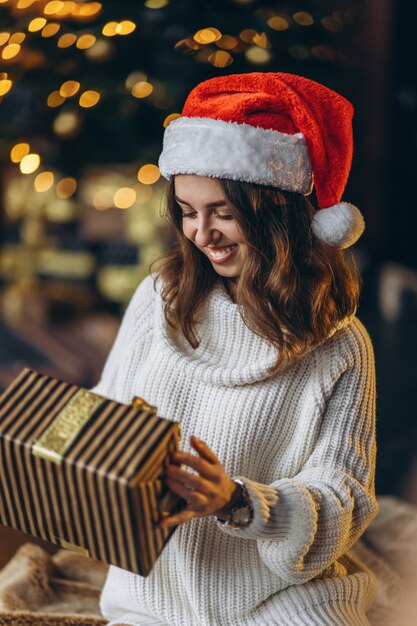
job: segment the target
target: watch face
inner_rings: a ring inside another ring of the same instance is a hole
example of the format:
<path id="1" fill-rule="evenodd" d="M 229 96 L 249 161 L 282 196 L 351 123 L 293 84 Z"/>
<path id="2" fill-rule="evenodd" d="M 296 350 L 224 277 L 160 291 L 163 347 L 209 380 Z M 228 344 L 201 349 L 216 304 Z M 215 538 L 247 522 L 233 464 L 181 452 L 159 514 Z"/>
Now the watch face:
<path id="1" fill-rule="evenodd" d="M 247 505 L 243 507 L 239 508 L 234 511 L 231 516 L 231 523 L 236 525 L 243 526 L 249 523 L 250 519 L 250 509 Z"/>

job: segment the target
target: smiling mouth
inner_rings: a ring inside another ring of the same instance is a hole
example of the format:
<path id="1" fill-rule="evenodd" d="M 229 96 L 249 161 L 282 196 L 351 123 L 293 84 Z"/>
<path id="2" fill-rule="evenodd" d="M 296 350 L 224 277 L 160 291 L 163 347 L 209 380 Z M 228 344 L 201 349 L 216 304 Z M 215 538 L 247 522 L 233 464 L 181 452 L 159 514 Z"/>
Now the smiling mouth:
<path id="1" fill-rule="evenodd" d="M 212 260 L 217 261 L 225 259 L 231 256 L 237 250 L 238 244 L 232 244 L 232 245 L 219 248 L 215 249 L 206 248 L 207 254 Z"/>

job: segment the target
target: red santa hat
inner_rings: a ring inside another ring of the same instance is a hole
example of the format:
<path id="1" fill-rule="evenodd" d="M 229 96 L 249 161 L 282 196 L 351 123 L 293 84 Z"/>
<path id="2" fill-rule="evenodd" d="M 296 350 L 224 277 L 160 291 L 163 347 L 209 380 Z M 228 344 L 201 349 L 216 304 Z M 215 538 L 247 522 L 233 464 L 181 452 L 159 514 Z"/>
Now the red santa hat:
<path id="1" fill-rule="evenodd" d="M 353 149 L 352 125 L 353 105 L 342 96 L 317 82 L 292 74 L 276 72 L 256 72 L 218 77 L 200 83 L 189 94 L 180 117 L 169 124 L 164 133 L 163 149 L 159 161 L 160 172 L 168 179 L 177 174 L 193 174 L 251 182 L 308 195 L 314 186 L 319 206 L 312 223 L 312 230 L 317 237 L 335 247 L 346 248 L 354 243 L 364 231 L 364 221 L 360 212 L 354 205 L 340 201 L 350 172 Z"/>

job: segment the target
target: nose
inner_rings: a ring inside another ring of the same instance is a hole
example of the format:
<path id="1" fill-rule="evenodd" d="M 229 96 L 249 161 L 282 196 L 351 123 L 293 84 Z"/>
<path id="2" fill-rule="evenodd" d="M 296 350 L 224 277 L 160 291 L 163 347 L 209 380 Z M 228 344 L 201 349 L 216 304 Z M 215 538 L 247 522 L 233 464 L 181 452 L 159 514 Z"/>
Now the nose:
<path id="1" fill-rule="evenodd" d="M 218 243 L 222 235 L 220 231 L 213 227 L 210 218 L 202 216 L 196 218 L 195 226 L 194 239 L 195 244 L 200 247 L 205 247 L 210 244 L 214 244 Z"/>

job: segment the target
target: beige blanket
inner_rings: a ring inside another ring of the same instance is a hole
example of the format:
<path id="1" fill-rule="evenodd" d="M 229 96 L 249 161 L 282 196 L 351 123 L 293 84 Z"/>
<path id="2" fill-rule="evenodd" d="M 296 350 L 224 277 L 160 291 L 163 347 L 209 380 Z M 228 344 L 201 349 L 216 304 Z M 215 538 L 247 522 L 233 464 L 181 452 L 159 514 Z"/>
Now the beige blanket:
<path id="1" fill-rule="evenodd" d="M 0 626 L 99 626 L 107 623 L 100 615 L 98 600 L 109 566 L 62 549 L 52 557 L 39 546 L 29 543 L 22 546 L 0 573 Z M 376 574 L 379 583 L 377 596 L 368 616 L 371 626 L 411 626 L 416 623 L 415 618 L 417 611 L 417 508 L 394 497 L 380 496 L 379 500 L 380 512 L 352 551 Z"/>
<path id="2" fill-rule="evenodd" d="M 66 550 L 60 550 L 52 557 L 39 546 L 28 542 L 20 547 L 14 556 L 0 572 L 0 625 L 27 626 L 99 626 L 107 623 L 100 615 L 98 600 L 106 575 L 108 566 L 104 564 L 73 553 Z"/>

